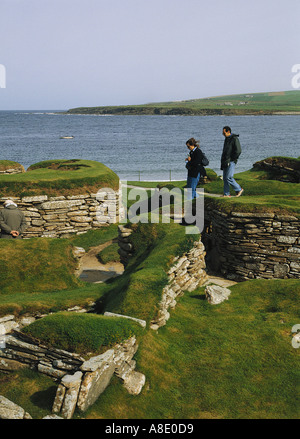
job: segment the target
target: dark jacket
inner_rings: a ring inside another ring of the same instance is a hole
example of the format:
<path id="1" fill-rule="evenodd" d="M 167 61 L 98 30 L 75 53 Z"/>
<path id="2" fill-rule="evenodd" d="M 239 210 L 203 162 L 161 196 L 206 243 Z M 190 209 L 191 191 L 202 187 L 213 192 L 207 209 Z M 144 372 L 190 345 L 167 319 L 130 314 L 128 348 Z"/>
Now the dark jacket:
<path id="1" fill-rule="evenodd" d="M 197 147 L 195 147 L 190 153 L 191 161 L 187 162 L 186 166 L 188 170 L 188 176 L 196 178 L 198 175 L 202 167 L 202 157 L 203 155 L 201 150 Z"/>
<path id="2" fill-rule="evenodd" d="M 225 138 L 224 143 L 224 145 L 221 160 L 221 170 L 226 169 L 233 160 L 236 164 L 239 156 L 238 150 L 239 152 L 240 148 L 239 135 L 235 134 L 231 134 L 231 136 Z"/>
<path id="3" fill-rule="evenodd" d="M 13 205 L 9 205 L 0 211 L 0 220 L 1 234 L 1 238 L 13 239 L 13 236 L 9 233 L 13 230 L 17 231 L 21 234 L 17 237 L 20 238 L 22 234 L 26 227 L 26 220 L 23 212 Z"/>

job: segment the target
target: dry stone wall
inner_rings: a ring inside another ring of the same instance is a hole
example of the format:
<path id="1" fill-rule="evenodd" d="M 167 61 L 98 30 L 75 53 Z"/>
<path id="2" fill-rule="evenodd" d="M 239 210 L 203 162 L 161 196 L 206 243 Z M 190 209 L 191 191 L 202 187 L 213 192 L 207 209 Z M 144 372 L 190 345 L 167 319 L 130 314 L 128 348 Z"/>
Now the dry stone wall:
<path id="1" fill-rule="evenodd" d="M 136 337 L 132 337 L 123 343 L 115 345 L 113 348 L 98 356 L 93 357 L 88 360 L 83 362 L 80 367 L 75 373 L 64 375 L 58 387 L 52 410 L 54 414 L 60 415 L 64 418 L 68 419 L 72 418 L 76 407 L 83 412 L 87 410 L 99 397 L 108 385 L 114 373 L 122 380 L 125 387 L 130 394 L 139 394 L 145 382 L 145 376 L 134 370 L 137 363 L 132 359 L 138 348 Z"/>
<path id="2" fill-rule="evenodd" d="M 106 192 L 100 191 L 94 194 L 89 193 L 78 195 L 51 197 L 43 195 L 19 198 L 15 197 L 11 198 L 24 213 L 27 223 L 27 227 L 23 235 L 24 238 L 37 237 L 67 237 L 76 234 L 80 234 L 94 228 L 98 228 L 104 225 L 117 222 L 124 215 L 123 208 L 120 201 L 120 192 L 108 191 Z M 2 198 L 0 202 L 4 203 L 6 198 Z"/>
<path id="3" fill-rule="evenodd" d="M 151 323 L 150 328 L 156 330 L 162 326 L 164 326 L 170 317 L 169 308 L 173 309 L 176 305 L 176 299 L 183 295 L 185 291 L 192 291 L 201 286 L 208 280 L 208 276 L 206 270 L 205 256 L 206 254 L 204 246 L 201 241 L 196 241 L 192 249 L 180 257 L 175 257 L 168 273 L 169 282 L 162 292 L 162 298 L 159 304 L 159 310 L 156 317 Z"/>
<path id="4" fill-rule="evenodd" d="M 59 383 L 52 409 L 53 413 L 67 419 L 71 419 L 77 406 L 80 411 L 85 411 L 94 403 L 109 384 L 111 379 L 114 374 L 120 378 L 128 392 L 134 395 L 139 394 L 145 383 L 145 376 L 135 370 L 136 362 L 132 359 L 138 348 L 137 340 L 134 336 L 122 343 L 117 344 L 102 354 L 87 359 L 77 354 L 47 346 L 20 332 L 16 331 L 5 336 L 5 343 L 0 346 L 0 371 L 6 373 L 28 367 L 47 375 Z"/>
<path id="5" fill-rule="evenodd" d="M 230 214 L 210 209 L 205 209 L 205 230 L 202 234 L 207 253 L 207 263 L 209 267 L 219 272 L 229 279 L 240 281 L 258 278 L 270 279 L 277 278 L 300 278 L 300 219 L 294 216 L 269 212 L 253 213 L 231 212 Z"/>

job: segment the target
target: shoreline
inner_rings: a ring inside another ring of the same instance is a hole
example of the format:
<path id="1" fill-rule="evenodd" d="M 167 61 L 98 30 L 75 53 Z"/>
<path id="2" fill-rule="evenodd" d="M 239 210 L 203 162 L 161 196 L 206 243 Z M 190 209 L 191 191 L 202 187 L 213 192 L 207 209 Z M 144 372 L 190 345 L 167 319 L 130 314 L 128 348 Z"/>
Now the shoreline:
<path id="1" fill-rule="evenodd" d="M 154 112 L 138 112 L 134 113 L 129 111 L 116 111 L 111 113 L 92 111 L 82 112 L 78 112 L 73 110 L 69 110 L 66 112 L 59 112 L 55 114 L 66 115 L 89 116 L 87 115 L 96 116 L 171 116 L 175 117 L 180 116 L 300 116 L 300 111 L 276 111 L 264 112 L 260 111 L 254 112 L 241 112 L 243 113 L 235 112 L 221 112 L 217 111 L 215 112 L 211 111 L 207 112 L 197 112 L 185 113 L 168 111 L 164 113 L 157 114 Z"/>

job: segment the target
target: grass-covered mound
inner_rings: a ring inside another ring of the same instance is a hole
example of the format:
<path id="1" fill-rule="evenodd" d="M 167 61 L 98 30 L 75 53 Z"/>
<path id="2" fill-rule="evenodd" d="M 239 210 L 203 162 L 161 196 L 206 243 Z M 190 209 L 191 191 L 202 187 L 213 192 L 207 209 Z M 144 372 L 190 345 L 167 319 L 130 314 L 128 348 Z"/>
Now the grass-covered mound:
<path id="1" fill-rule="evenodd" d="M 102 315 L 81 313 L 60 312 L 48 316 L 38 320 L 23 329 L 23 332 L 39 340 L 57 348 L 82 354 L 87 353 L 98 353 L 105 347 L 112 346 L 142 332 L 141 327 L 139 324 L 131 320 L 115 317 L 107 317 Z"/>
<path id="2" fill-rule="evenodd" d="M 253 164 L 253 169 L 258 170 L 262 170 L 266 171 L 268 179 L 296 183 L 300 183 L 300 158 L 280 157 L 271 157 L 257 162 Z"/>
<path id="3" fill-rule="evenodd" d="M 10 169 L 14 169 L 21 170 L 25 171 L 23 166 L 20 164 L 14 161 L 6 160 L 0 160 L 0 172 L 6 171 Z"/>
<path id="4" fill-rule="evenodd" d="M 73 256 L 72 250 L 74 246 L 83 247 L 87 251 L 90 247 L 99 245 L 117 236 L 117 225 L 113 224 L 96 230 L 90 230 L 85 234 L 66 239 L 60 238 L 32 238 L 28 240 L 0 240 L 0 262 L 1 266 L 0 275 L 0 316 L 10 313 L 21 314 L 27 312 L 53 312 L 77 305 L 85 306 L 99 298 L 103 294 L 102 289 L 106 286 L 87 284 L 79 280 L 74 274 L 77 267 L 77 262 Z"/>
<path id="5" fill-rule="evenodd" d="M 244 189 L 244 194 L 239 198 L 234 197 L 234 191 L 231 192 L 233 197 L 228 199 L 210 198 L 205 201 L 206 205 L 212 205 L 219 209 L 227 211 L 264 212 L 268 212 L 289 213 L 300 217 L 300 187 L 299 183 L 292 183 L 287 180 L 281 181 L 275 177 L 283 176 L 279 171 L 276 174 L 276 167 L 269 168 L 255 164 L 251 170 L 235 174 L 235 179 Z M 294 166 L 294 170 L 298 169 L 300 161 L 299 159 L 276 157 L 272 157 L 261 162 L 281 164 L 287 166 Z M 206 193 L 223 193 L 223 181 L 220 179 L 211 182 L 204 187 Z"/>
<path id="6" fill-rule="evenodd" d="M 38 291 L 63 290 L 72 287 L 78 286 L 78 282 L 74 275 L 76 266 L 76 262 L 72 254 L 71 247 L 66 240 L 54 239 L 45 239 L 33 238 L 29 240 L 0 240 L 0 263 L 1 267 L 0 274 L 0 296 L 17 292 L 22 293 L 28 293 Z"/>
<path id="7" fill-rule="evenodd" d="M 89 160 L 58 160 L 46 161 L 31 165 L 25 173 L 9 175 L 0 175 L 0 196 L 16 196 L 47 195 L 67 195 L 82 194 L 86 192 L 96 193 L 100 189 L 106 187 L 114 189 L 118 189 L 119 179 L 117 175 L 110 169 L 101 163 Z"/>

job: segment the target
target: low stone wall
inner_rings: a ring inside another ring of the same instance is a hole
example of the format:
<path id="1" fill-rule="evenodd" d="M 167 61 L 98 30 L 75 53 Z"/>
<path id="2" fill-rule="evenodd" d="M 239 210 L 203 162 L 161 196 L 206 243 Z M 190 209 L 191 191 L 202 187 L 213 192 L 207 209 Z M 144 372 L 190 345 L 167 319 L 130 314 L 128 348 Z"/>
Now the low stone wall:
<path id="1" fill-rule="evenodd" d="M 135 362 L 132 358 L 136 352 L 138 347 L 135 336 L 131 338 L 100 355 L 83 362 L 78 371 L 73 374 L 64 375 L 58 387 L 52 410 L 53 413 L 60 415 L 64 418 L 68 419 L 72 418 L 76 407 L 83 412 L 87 410 L 98 398 L 108 385 L 113 375 L 116 374 L 123 382 L 126 389 L 132 394 L 139 394 L 145 382 L 145 376 L 138 372 L 134 371 L 135 366 Z"/>
<path id="2" fill-rule="evenodd" d="M 271 213 L 253 213 L 231 212 L 230 214 L 206 208 L 205 213 L 205 229 L 201 236 L 207 252 L 207 263 L 210 268 L 221 273 L 226 278 L 238 281 L 259 278 L 271 279 L 278 278 L 300 278 L 300 221 L 296 216 Z"/>
<path id="3" fill-rule="evenodd" d="M 15 174 L 24 173 L 25 171 L 24 167 L 21 165 L 13 167 L 4 170 L 0 170 L 0 175 L 10 175 Z"/>
<path id="4" fill-rule="evenodd" d="M 191 250 L 179 257 L 174 258 L 171 268 L 168 273 L 169 281 L 167 285 L 162 292 L 162 298 L 159 304 L 159 310 L 157 315 L 150 325 L 151 329 L 157 330 L 160 327 L 165 325 L 170 316 L 169 312 L 169 308 L 174 308 L 176 305 L 176 299 L 184 294 L 184 291 L 192 291 L 203 284 L 208 280 L 208 276 L 205 269 L 206 269 L 205 256 L 206 254 L 204 246 L 201 241 L 197 241 Z"/>
<path id="5" fill-rule="evenodd" d="M 5 336 L 3 348 L 0 351 L 0 370 L 5 372 L 7 371 L 16 370 L 23 367 L 28 367 L 50 376 L 55 379 L 59 379 L 68 373 L 73 373 L 78 370 L 78 369 L 85 360 L 79 355 L 44 345 L 20 332 L 15 331 Z"/>
<path id="6" fill-rule="evenodd" d="M 104 225 L 117 222 L 124 215 L 123 208 L 120 202 L 120 192 L 108 191 L 100 191 L 95 194 L 88 194 L 52 197 L 45 195 L 18 198 L 14 197 L 12 199 L 24 213 L 27 223 L 27 227 L 23 235 L 24 238 L 37 237 L 67 237 L 76 234 L 82 233 L 93 228 L 98 228 Z M 4 203 L 6 198 L 2 198 L 0 202 Z"/>
<path id="7" fill-rule="evenodd" d="M 5 336 L 5 342 L 0 348 L 0 370 L 5 373 L 22 368 L 29 367 L 49 376 L 59 383 L 53 406 L 52 412 L 68 419 L 72 418 L 76 407 L 82 411 L 86 411 L 98 398 L 108 385 L 114 374 L 119 377 L 130 394 L 137 395 L 145 384 L 145 375 L 135 371 L 136 362 L 132 359 L 139 347 L 134 336 L 122 343 L 116 345 L 102 354 L 88 359 L 77 354 L 47 346 L 20 332 L 16 332 Z"/>
<path id="8" fill-rule="evenodd" d="M 118 228 L 118 243 L 119 247 L 118 252 L 120 256 L 120 261 L 125 267 L 127 264 L 129 259 L 132 257 L 133 253 L 133 247 L 131 243 L 130 242 L 130 236 L 133 232 L 132 229 L 127 228 L 123 225 L 119 225 Z"/>

